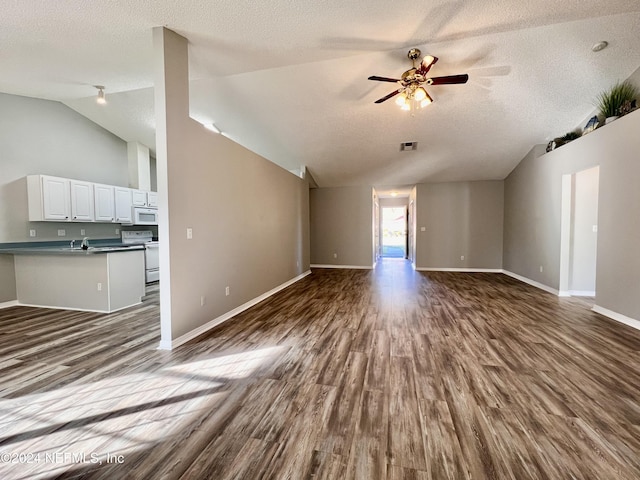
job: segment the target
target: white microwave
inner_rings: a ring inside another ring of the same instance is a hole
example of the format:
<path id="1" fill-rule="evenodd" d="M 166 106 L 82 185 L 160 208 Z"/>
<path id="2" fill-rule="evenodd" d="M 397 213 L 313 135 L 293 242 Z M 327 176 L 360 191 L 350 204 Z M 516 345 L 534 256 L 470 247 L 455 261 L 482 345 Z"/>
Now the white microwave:
<path id="1" fill-rule="evenodd" d="M 135 225 L 158 225 L 158 210 L 154 208 L 134 207 L 132 209 L 132 223 Z"/>

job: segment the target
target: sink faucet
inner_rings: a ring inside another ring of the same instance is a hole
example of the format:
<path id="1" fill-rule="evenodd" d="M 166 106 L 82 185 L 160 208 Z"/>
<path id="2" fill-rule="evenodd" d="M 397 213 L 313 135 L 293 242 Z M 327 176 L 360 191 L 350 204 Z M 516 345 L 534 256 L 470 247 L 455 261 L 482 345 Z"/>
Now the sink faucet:
<path id="1" fill-rule="evenodd" d="M 84 250 L 87 250 L 88 248 L 88 241 L 89 237 L 84 237 L 81 244 L 81 248 Z"/>
<path id="2" fill-rule="evenodd" d="M 71 240 L 70 243 L 70 248 L 74 249 L 72 248 L 74 248 L 75 240 Z"/>

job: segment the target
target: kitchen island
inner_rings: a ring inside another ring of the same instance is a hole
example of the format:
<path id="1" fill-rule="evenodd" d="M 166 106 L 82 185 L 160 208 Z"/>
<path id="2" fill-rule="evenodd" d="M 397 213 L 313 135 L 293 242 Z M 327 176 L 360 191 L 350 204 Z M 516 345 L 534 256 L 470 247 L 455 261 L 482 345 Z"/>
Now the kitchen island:
<path id="1" fill-rule="evenodd" d="M 19 305 L 90 311 L 108 313 L 141 303 L 145 293 L 144 260 L 144 246 L 132 246 L 130 247 L 98 247 L 85 250 L 78 248 L 21 248 L 6 250 L 0 250 L 0 254 L 12 254 L 14 258 L 17 300 Z"/>

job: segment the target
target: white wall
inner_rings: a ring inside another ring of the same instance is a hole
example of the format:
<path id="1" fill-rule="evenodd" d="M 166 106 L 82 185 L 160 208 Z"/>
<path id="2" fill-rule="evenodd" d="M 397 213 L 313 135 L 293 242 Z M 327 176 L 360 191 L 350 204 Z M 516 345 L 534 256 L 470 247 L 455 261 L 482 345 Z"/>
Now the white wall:
<path id="1" fill-rule="evenodd" d="M 153 33 L 156 58 L 157 171 L 160 208 L 160 226 L 162 347 L 166 348 L 258 297 L 297 277 L 309 269 L 308 185 L 305 181 L 226 138 L 209 131 L 188 117 L 188 67 L 186 39 L 166 29 L 156 28 Z M 186 229 L 192 228 L 193 238 L 187 240 Z M 231 294 L 224 295 L 227 285 Z"/>

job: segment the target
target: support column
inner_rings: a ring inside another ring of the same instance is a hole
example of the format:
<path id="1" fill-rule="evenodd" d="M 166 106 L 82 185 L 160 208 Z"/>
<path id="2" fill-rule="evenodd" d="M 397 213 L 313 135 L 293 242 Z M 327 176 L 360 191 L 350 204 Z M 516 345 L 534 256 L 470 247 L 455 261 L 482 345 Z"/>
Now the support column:
<path id="1" fill-rule="evenodd" d="M 129 187 L 147 191 L 151 191 L 151 174 L 149 148 L 137 142 L 128 142 L 127 145 L 128 160 L 129 176 Z"/>

